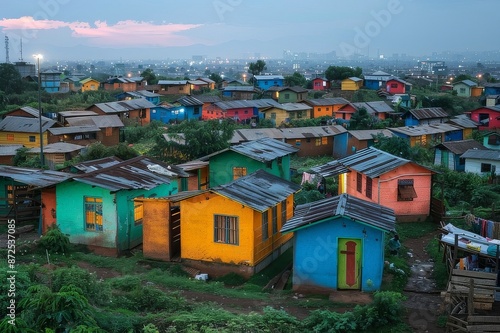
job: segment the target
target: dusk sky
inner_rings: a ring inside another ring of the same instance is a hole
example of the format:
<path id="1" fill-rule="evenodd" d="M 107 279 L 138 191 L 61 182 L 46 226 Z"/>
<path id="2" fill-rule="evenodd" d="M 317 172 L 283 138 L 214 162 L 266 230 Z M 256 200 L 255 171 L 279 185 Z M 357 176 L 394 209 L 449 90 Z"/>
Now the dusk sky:
<path id="1" fill-rule="evenodd" d="M 10 61 L 17 61 L 20 56 L 20 39 L 22 38 L 24 60 L 31 61 L 32 54 L 41 53 L 50 60 L 75 59 L 160 59 L 189 58 L 193 55 L 205 55 L 211 57 L 247 57 L 256 53 L 263 57 L 280 58 L 284 49 L 296 52 L 328 53 L 334 50 L 340 58 L 355 53 L 373 56 L 380 54 L 404 53 L 417 56 L 435 51 L 491 51 L 499 47 L 491 37 L 497 30 L 499 0 L 318 0 L 314 1 L 274 0 L 196 0 L 185 1 L 135 0 L 105 1 L 45 0 L 4 1 L 0 13 L 0 30 L 10 39 Z M 5 52 L 2 52 L 1 61 L 5 60 Z"/>

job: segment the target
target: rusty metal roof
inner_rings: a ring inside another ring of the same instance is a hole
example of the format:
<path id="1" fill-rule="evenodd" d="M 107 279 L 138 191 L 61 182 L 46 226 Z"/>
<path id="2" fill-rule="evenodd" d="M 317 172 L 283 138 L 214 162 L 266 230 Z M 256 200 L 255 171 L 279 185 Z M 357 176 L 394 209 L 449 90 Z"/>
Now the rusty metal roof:
<path id="1" fill-rule="evenodd" d="M 444 148 L 448 150 L 457 155 L 460 155 L 464 153 L 469 149 L 473 149 L 486 150 L 488 149 L 485 147 L 480 143 L 472 139 L 467 140 L 451 141 L 441 143 L 435 146 L 435 148 Z"/>
<path id="2" fill-rule="evenodd" d="M 202 102 L 196 98 L 195 98 L 191 96 L 184 96 L 176 100 L 176 103 L 178 103 L 182 105 L 183 106 L 202 106 L 203 104 L 203 102 Z"/>
<path id="3" fill-rule="evenodd" d="M 69 111 L 62 111 L 58 112 L 58 114 L 64 117 L 69 117 L 88 116 L 94 116 L 98 115 L 96 112 L 88 110 L 71 110 Z"/>
<path id="4" fill-rule="evenodd" d="M 455 126 L 451 124 L 443 123 L 438 124 L 422 125 L 392 128 L 388 128 L 393 132 L 397 132 L 411 137 L 416 136 L 429 135 L 436 134 L 440 134 L 453 131 L 462 130 L 462 128 Z"/>
<path id="5" fill-rule="evenodd" d="M 110 166 L 115 165 L 123 161 L 119 158 L 115 156 L 110 156 L 112 157 L 107 157 L 99 159 L 88 161 L 73 165 L 73 167 L 79 171 L 87 173 L 90 172 L 100 169 L 106 168 Z"/>
<path id="6" fill-rule="evenodd" d="M 413 109 L 406 112 L 408 112 L 412 114 L 416 119 L 421 120 L 425 119 L 444 118 L 448 118 L 449 116 L 448 114 L 443 108 L 439 107 L 433 107 L 431 108 L 427 108 Z"/>
<path id="7" fill-rule="evenodd" d="M 294 217 L 286 222 L 280 232 L 288 232 L 307 227 L 320 223 L 343 217 L 385 231 L 392 231 L 395 227 L 396 218 L 394 212 L 391 208 L 386 207 L 345 194 L 339 196 L 328 198 L 297 206 L 295 210 Z"/>
<path id="8" fill-rule="evenodd" d="M 99 127 L 90 125 L 91 126 L 76 126 L 56 127 L 48 129 L 49 132 L 54 135 L 60 135 L 76 133 L 84 133 L 99 132 L 101 131 Z"/>
<path id="9" fill-rule="evenodd" d="M 40 129 L 40 122 L 38 118 L 34 118 L 13 116 L 6 116 L 0 123 L 0 131 L 7 132 L 32 133 L 39 133 Z M 48 118 L 42 117 L 42 132 L 46 131 L 51 127 L 57 122 Z"/>
<path id="10" fill-rule="evenodd" d="M 0 165 L 0 177 L 9 178 L 21 183 L 38 188 L 46 187 L 51 186 L 66 180 L 72 177 L 72 175 L 68 173 L 61 172 L 48 170 L 44 170 L 28 168 L 24 168 L 12 166 Z"/>
<path id="11" fill-rule="evenodd" d="M 83 174 L 79 174 L 73 177 L 73 180 L 80 182 L 114 191 L 136 189 L 144 189 L 149 190 L 163 184 L 168 184 L 178 177 L 188 177 L 189 175 L 180 168 L 176 166 L 167 164 L 150 158 L 145 156 L 138 156 L 136 157 L 108 167 Z"/>
<path id="12" fill-rule="evenodd" d="M 210 189 L 209 191 L 231 199 L 260 212 L 264 212 L 271 207 L 275 206 L 287 198 L 292 194 L 300 190 L 300 185 L 291 182 L 270 174 L 261 169 L 251 174 L 237 179 L 229 183 Z"/>

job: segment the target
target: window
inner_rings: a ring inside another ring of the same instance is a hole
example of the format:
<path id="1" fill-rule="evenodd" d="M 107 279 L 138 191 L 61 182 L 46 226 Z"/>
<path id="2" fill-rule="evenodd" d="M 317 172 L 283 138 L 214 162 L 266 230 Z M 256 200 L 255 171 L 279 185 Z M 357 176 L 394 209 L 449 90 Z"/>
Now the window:
<path id="1" fill-rule="evenodd" d="M 272 230 L 273 234 L 277 233 L 278 229 L 277 220 L 277 206 L 273 206 L 275 207 L 272 207 Z"/>
<path id="2" fill-rule="evenodd" d="M 318 108 L 318 112 L 321 112 L 321 108 Z"/>
<path id="3" fill-rule="evenodd" d="M 267 240 L 269 236 L 268 231 L 268 211 L 262 213 L 262 239 L 263 241 Z"/>
<path id="4" fill-rule="evenodd" d="M 366 190 L 365 188 L 366 197 L 371 199 L 372 197 L 372 179 L 370 177 L 366 177 Z"/>
<path id="5" fill-rule="evenodd" d="M 239 244 L 238 217 L 234 216 L 218 215 L 214 215 L 214 242 L 221 243 L 237 245 Z"/>
<path id="6" fill-rule="evenodd" d="M 248 114 L 248 110 L 244 110 L 244 114 Z"/>
<path id="7" fill-rule="evenodd" d="M 276 113 L 272 112 L 274 113 L 271 113 L 271 119 L 274 119 L 275 121 L 276 117 Z"/>
<path id="8" fill-rule="evenodd" d="M 143 119 L 146 118 L 146 109 L 142 109 L 139 111 L 140 117 L 141 118 Z"/>
<path id="9" fill-rule="evenodd" d="M 465 94 L 466 93 L 466 89 L 464 88 L 460 88 L 459 90 L 461 94 Z"/>
<path id="10" fill-rule="evenodd" d="M 98 197 L 84 197 L 85 204 L 84 202 L 85 216 L 85 229 L 88 231 L 103 231 L 102 208 L 102 198 Z"/>
<path id="11" fill-rule="evenodd" d="M 324 145 L 328 144 L 328 138 L 326 137 L 322 137 L 321 140 L 322 145 Z"/>
<path id="12" fill-rule="evenodd" d="M 194 109 L 193 114 L 198 115 L 200 112 L 200 108 L 198 107 L 194 107 Z"/>
<path id="13" fill-rule="evenodd" d="M 356 187 L 358 192 L 361 193 L 362 193 L 362 175 L 361 173 L 357 173 L 356 178 L 357 176 L 356 183 Z"/>
<path id="14" fill-rule="evenodd" d="M 500 136 L 495 134 L 491 134 L 488 138 L 488 144 L 491 145 L 500 145 Z"/>
<path id="15" fill-rule="evenodd" d="M 390 87 L 393 88 L 397 88 L 398 86 L 398 84 L 396 83 L 391 83 Z"/>
<path id="16" fill-rule="evenodd" d="M 488 173 L 486 172 L 491 172 L 492 170 L 492 165 L 488 163 L 481 163 L 481 172 Z"/>
<path id="17" fill-rule="evenodd" d="M 328 112 L 329 111 L 329 107 L 326 107 L 326 111 Z"/>
<path id="18" fill-rule="evenodd" d="M 287 204 L 286 200 L 283 200 L 281 203 L 281 225 L 283 226 L 287 220 Z"/>
<path id="19" fill-rule="evenodd" d="M 143 202 L 141 201 L 134 201 L 134 225 L 141 225 L 143 222 L 143 212 L 144 214 L 143 206 Z M 145 196 L 141 196 L 137 198 L 142 198 Z"/>
<path id="20" fill-rule="evenodd" d="M 417 197 L 416 191 L 415 191 L 414 187 L 414 183 L 413 179 L 400 179 L 402 180 L 398 180 L 398 196 L 397 200 L 400 201 L 413 201 L 413 199 Z"/>
<path id="21" fill-rule="evenodd" d="M 295 144 L 296 146 L 300 146 L 301 145 L 301 141 L 302 140 L 299 139 L 295 140 Z"/>
<path id="22" fill-rule="evenodd" d="M 7 134 L 7 140 L 10 141 L 14 141 L 14 134 Z"/>
<path id="23" fill-rule="evenodd" d="M 36 142 L 36 137 L 34 136 L 29 136 L 29 142 Z"/>
<path id="24" fill-rule="evenodd" d="M 245 167 L 233 167 L 233 180 L 235 180 L 241 177 L 246 176 L 247 172 L 247 168 Z"/>
<path id="25" fill-rule="evenodd" d="M 489 114 L 479 114 L 479 122 L 481 125 L 482 126 L 488 127 L 489 125 Z"/>
<path id="26" fill-rule="evenodd" d="M 298 118 L 302 118 L 303 116 L 301 111 L 299 111 L 296 113 L 296 117 Z"/>
<path id="27" fill-rule="evenodd" d="M 316 138 L 315 141 L 315 145 L 317 146 L 321 146 L 322 142 L 321 138 Z"/>

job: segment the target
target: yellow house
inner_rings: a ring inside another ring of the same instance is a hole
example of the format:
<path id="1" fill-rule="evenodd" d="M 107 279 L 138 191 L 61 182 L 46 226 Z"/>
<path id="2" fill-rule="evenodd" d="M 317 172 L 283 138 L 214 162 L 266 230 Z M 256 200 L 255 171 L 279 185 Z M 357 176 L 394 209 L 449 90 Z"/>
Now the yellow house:
<path id="1" fill-rule="evenodd" d="M 82 92 L 89 91 L 95 91 L 99 89 L 100 82 L 94 79 L 90 78 L 86 78 L 86 79 L 80 81 L 81 86 L 81 90 Z"/>
<path id="2" fill-rule="evenodd" d="M 341 90 L 346 91 L 355 91 L 360 89 L 363 85 L 363 80 L 360 78 L 354 77 L 350 77 L 341 81 Z"/>
<path id="3" fill-rule="evenodd" d="M 283 103 L 285 104 L 277 105 L 273 106 L 266 110 L 265 111 L 265 118 L 271 120 L 276 126 L 280 126 L 282 124 L 288 123 L 292 120 L 311 119 L 312 117 L 312 107 L 304 103 Z"/>
<path id="4" fill-rule="evenodd" d="M 230 183 L 207 190 L 183 192 L 169 197 L 157 199 L 135 199 L 143 203 L 143 253 L 145 257 L 163 260 L 174 260 L 179 258 L 191 266 L 213 275 L 221 275 L 232 271 L 248 277 L 270 264 L 274 259 L 291 246 L 291 235 L 282 235 L 279 231 L 286 221 L 293 216 L 293 195 L 299 190 L 300 186 L 261 170 L 237 179 Z"/>
<path id="5" fill-rule="evenodd" d="M 6 116 L 0 123 L 0 144 L 4 145 L 21 144 L 29 148 L 40 147 L 40 123 L 38 118 L 33 118 L 13 116 Z M 50 119 L 42 116 L 42 131 L 43 143 L 45 146 L 48 142 L 48 129 L 55 125 L 56 121 Z"/>

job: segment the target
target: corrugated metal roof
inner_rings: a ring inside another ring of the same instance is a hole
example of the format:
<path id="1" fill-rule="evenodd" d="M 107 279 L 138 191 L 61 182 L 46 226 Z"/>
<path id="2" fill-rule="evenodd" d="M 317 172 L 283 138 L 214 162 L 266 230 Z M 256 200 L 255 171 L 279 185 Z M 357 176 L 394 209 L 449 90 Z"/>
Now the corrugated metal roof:
<path id="1" fill-rule="evenodd" d="M 102 112 L 107 113 L 116 113 L 125 112 L 142 109 L 155 107 L 155 105 L 149 101 L 143 98 L 134 99 L 114 102 L 102 103 L 95 104 L 93 105 L 102 111 Z M 86 109 L 90 109 L 92 107 Z"/>
<path id="2" fill-rule="evenodd" d="M 343 80 L 350 80 L 356 82 L 362 81 L 363 79 L 356 77 L 350 77 L 346 79 Z"/>
<path id="3" fill-rule="evenodd" d="M 460 155 L 464 153 L 468 150 L 471 149 L 475 149 L 486 150 L 487 148 L 485 147 L 480 143 L 472 139 L 467 140 L 451 141 L 441 143 L 435 146 L 437 148 L 444 148 L 448 150 L 457 155 Z"/>
<path id="4" fill-rule="evenodd" d="M 270 174 L 261 169 L 251 174 L 237 179 L 229 183 L 211 189 L 208 191 L 221 195 L 251 208 L 260 212 L 264 212 L 271 207 L 275 206 L 287 198 L 292 194 L 300 190 L 300 185 L 291 182 Z"/>
<path id="5" fill-rule="evenodd" d="M 305 103 L 316 106 L 326 106 L 341 105 L 345 105 L 350 103 L 349 101 L 341 97 L 336 97 L 332 98 L 326 98 L 312 99 L 304 101 Z"/>
<path id="6" fill-rule="evenodd" d="M 477 128 L 479 125 L 480 124 L 476 122 L 464 115 L 460 115 L 448 120 L 448 122 L 463 128 Z"/>
<path id="7" fill-rule="evenodd" d="M 279 140 L 283 140 L 283 134 L 279 129 L 275 128 L 259 128 L 257 129 L 236 129 L 233 133 L 233 137 L 231 141 L 233 143 L 237 143 L 256 140 L 263 138 L 271 138 Z"/>
<path id="8" fill-rule="evenodd" d="M 141 90 L 139 91 L 131 91 L 122 93 L 125 95 L 128 95 L 137 98 L 146 98 L 159 97 L 162 95 L 145 90 Z"/>
<path id="9" fill-rule="evenodd" d="M 414 109 L 407 111 L 410 113 L 417 119 L 420 120 L 426 119 L 441 118 L 448 118 L 449 116 L 447 112 L 442 108 L 440 107 L 435 107 L 431 108 L 426 108 Z"/>
<path id="10" fill-rule="evenodd" d="M 381 71 L 376 71 L 374 72 L 370 75 L 379 76 L 390 76 L 391 74 Z"/>
<path id="11" fill-rule="evenodd" d="M 180 98 L 175 101 L 183 106 L 202 106 L 203 104 L 203 102 L 202 102 L 196 98 L 195 98 L 191 96 L 184 96 Z"/>
<path id="12" fill-rule="evenodd" d="M 279 129 L 284 139 L 293 139 L 310 138 L 331 137 L 348 131 L 342 126 L 340 125 L 333 125 L 331 126 L 321 126 L 307 127 L 287 128 Z"/>
<path id="13" fill-rule="evenodd" d="M 0 165 L 0 177 L 9 178 L 21 183 L 31 186 L 38 187 L 36 188 L 51 186 L 66 180 L 72 177 L 72 175 L 68 173 L 54 171 L 48 170 L 44 170 L 28 168 L 23 168 L 11 166 Z"/>
<path id="14" fill-rule="evenodd" d="M 396 218 L 393 210 L 389 208 L 345 194 L 297 206 L 295 210 L 294 217 L 285 223 L 280 232 L 287 232 L 324 222 L 330 218 L 336 219 L 342 217 L 386 231 L 392 231 L 395 227 Z"/>
<path id="15" fill-rule="evenodd" d="M 238 92 L 242 91 L 243 92 L 255 92 L 258 90 L 253 86 L 248 85 L 246 86 L 228 86 L 223 89 L 226 92 L 231 92 L 233 91 Z"/>
<path id="16" fill-rule="evenodd" d="M 375 113 L 383 113 L 392 112 L 394 111 L 386 102 L 382 101 L 376 101 L 372 102 L 359 102 L 351 103 L 355 108 L 359 110 L 359 109 L 364 108 L 368 111 L 367 112 L 372 114 Z"/>
<path id="17" fill-rule="evenodd" d="M 313 110 L 312 109 L 312 107 L 306 104 L 302 103 L 285 103 L 280 106 L 281 107 L 275 106 L 277 107 L 284 110 L 288 112 L 303 111 Z"/>
<path id="18" fill-rule="evenodd" d="M 135 189 L 144 189 L 149 190 L 163 184 L 168 184 L 174 179 L 180 177 L 188 177 L 189 175 L 180 168 L 176 166 L 171 165 L 143 156 L 139 156 L 103 169 L 99 169 L 91 172 L 74 176 L 73 179 L 76 181 L 103 188 L 113 191 Z"/>
<path id="19" fill-rule="evenodd" d="M 87 173 L 90 172 L 100 169 L 106 168 L 113 165 L 119 164 L 122 160 L 115 156 L 110 156 L 112 157 L 107 157 L 99 159 L 88 161 L 73 165 L 73 167 L 79 171 Z"/>
<path id="20" fill-rule="evenodd" d="M 239 108 L 251 108 L 255 107 L 255 103 L 251 101 L 245 100 L 235 100 L 233 101 L 226 101 L 216 102 L 215 105 L 221 109 L 223 110 L 227 110 Z"/>
<path id="21" fill-rule="evenodd" d="M 55 143 L 49 144 L 43 147 L 44 154 L 45 153 L 68 153 L 80 150 L 86 147 L 79 145 L 70 143 L 62 142 L 57 142 Z M 31 153 L 40 153 L 40 148 L 38 147 L 37 147 L 29 149 Z"/>
<path id="22" fill-rule="evenodd" d="M 310 173 L 315 173 L 320 175 L 325 178 L 334 176 L 348 172 L 350 170 L 337 160 L 336 160 L 328 162 L 322 165 L 317 166 L 310 169 Z"/>
<path id="23" fill-rule="evenodd" d="M 464 80 L 462 81 L 457 82 L 452 84 L 455 85 L 462 83 L 470 87 L 478 86 L 477 85 L 477 83 L 473 81 L 469 80 Z"/>
<path id="24" fill-rule="evenodd" d="M 23 145 L 19 144 L 17 145 L 0 145 L 0 156 L 12 156 L 16 155 L 18 149 L 23 148 Z"/>
<path id="25" fill-rule="evenodd" d="M 58 112 L 58 114 L 64 117 L 66 117 L 91 116 L 98 115 L 96 112 L 88 110 L 79 110 L 75 111 L 64 111 Z"/>
<path id="26" fill-rule="evenodd" d="M 221 100 L 221 98 L 219 96 L 215 95 L 197 95 L 196 98 L 203 103 L 213 103 L 220 102 Z"/>
<path id="27" fill-rule="evenodd" d="M 389 128 L 392 132 L 396 132 L 404 134 L 408 136 L 417 136 L 437 134 L 453 131 L 462 130 L 459 127 L 444 123 L 438 124 L 424 125 L 404 127 Z"/>
<path id="28" fill-rule="evenodd" d="M 194 85 L 208 85 L 208 83 L 202 80 L 188 80 L 188 83 Z"/>
<path id="29" fill-rule="evenodd" d="M 158 83 L 158 85 L 186 85 L 188 81 L 186 80 L 159 80 Z"/>
<path id="30" fill-rule="evenodd" d="M 32 133 L 40 133 L 40 122 L 38 118 L 34 118 L 13 116 L 6 116 L 0 123 L 0 131 L 9 132 Z M 42 118 L 42 132 L 46 131 L 51 127 L 56 124 L 56 121 L 43 117 Z"/>
<path id="31" fill-rule="evenodd" d="M 216 83 L 215 81 L 210 79 L 210 78 L 203 77 L 199 77 L 198 79 L 197 77 L 197 80 L 206 81 L 204 82 L 211 83 Z"/>
<path id="32" fill-rule="evenodd" d="M 39 110 L 29 106 L 24 106 L 19 109 L 31 115 L 35 118 L 38 118 L 39 116 Z M 14 111 L 16 111 L 15 109 Z"/>
<path id="33" fill-rule="evenodd" d="M 294 86 L 288 87 L 290 86 L 285 87 L 275 86 L 271 86 L 273 87 L 269 87 L 268 91 L 274 91 L 281 92 L 289 90 L 290 91 L 297 93 L 303 93 L 308 92 L 308 90 L 302 87 L 298 86 Z"/>
<path id="34" fill-rule="evenodd" d="M 89 125 L 91 126 L 73 126 L 59 127 L 49 128 L 48 130 L 51 134 L 56 135 L 60 135 L 78 133 L 89 133 L 102 131 L 98 127 L 94 125 Z"/>
<path id="35" fill-rule="evenodd" d="M 500 161 L 500 151 L 496 150 L 487 150 L 473 149 L 469 149 L 463 154 L 459 157 L 464 158 L 474 159 L 487 160 Z"/>
<path id="36" fill-rule="evenodd" d="M 284 80 L 284 77 L 281 75 L 256 75 L 253 77 L 257 80 Z"/>
<path id="37" fill-rule="evenodd" d="M 94 81 L 98 83 L 101 83 L 97 80 L 92 78 L 87 78 L 80 81 L 81 85 L 82 84 L 88 83 L 86 82 Z"/>
<path id="38" fill-rule="evenodd" d="M 117 115 L 99 115 L 101 116 L 78 117 L 71 117 L 66 119 L 66 122 L 71 126 L 97 126 L 98 128 L 117 127 L 124 127 L 123 123 Z"/>
<path id="39" fill-rule="evenodd" d="M 392 77 L 387 80 L 388 81 L 397 81 L 406 85 L 412 86 L 412 84 L 402 79 L 396 77 Z"/>
<path id="40" fill-rule="evenodd" d="M 206 161 L 195 160 L 180 164 L 177 165 L 177 166 L 185 171 L 189 171 L 196 170 L 203 168 L 209 165 L 209 162 L 207 161 Z"/>
<path id="41" fill-rule="evenodd" d="M 386 129 L 376 129 L 374 130 L 349 130 L 349 135 L 351 135 L 357 139 L 360 140 L 369 140 L 373 139 L 373 137 L 381 134 L 385 137 L 391 137 L 395 135 L 390 131 Z"/>

